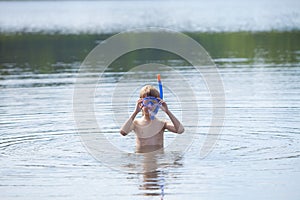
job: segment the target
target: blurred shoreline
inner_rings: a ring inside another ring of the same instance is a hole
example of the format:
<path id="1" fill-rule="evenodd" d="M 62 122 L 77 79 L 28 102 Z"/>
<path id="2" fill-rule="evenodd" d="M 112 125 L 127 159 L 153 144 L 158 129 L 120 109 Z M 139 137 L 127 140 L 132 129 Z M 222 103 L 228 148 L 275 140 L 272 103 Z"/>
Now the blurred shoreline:
<path id="1" fill-rule="evenodd" d="M 181 32 L 186 34 L 201 44 L 220 67 L 233 63 L 240 67 L 258 63 L 262 66 L 290 66 L 299 65 L 300 61 L 299 55 L 300 33 L 300 3 L 294 0 L 280 1 L 267 0 L 241 1 L 237 0 L 221 1 L 169 1 L 133 1 L 129 0 L 109 1 L 51 1 L 0 1 L 0 67 L 9 73 L 24 71 L 43 73 L 59 72 L 59 70 L 67 68 L 76 69 L 92 49 L 96 47 L 101 42 L 115 34 L 133 29 L 155 27 Z M 140 52 L 132 52 L 130 56 L 126 55 L 111 64 L 112 71 L 120 71 L 127 70 L 134 66 L 155 60 L 160 63 L 170 65 L 185 65 L 184 61 L 180 61 L 179 57 L 165 52 L 150 50 L 144 50 Z M 9 68 L 20 69 L 20 70 L 9 70 Z"/>
<path id="2" fill-rule="evenodd" d="M 67 68 L 72 68 L 77 69 L 80 64 L 92 49 L 105 40 L 114 34 L 56 34 L 34 33 L 2 34 L 0 36 L 0 42 L 1 46 L 0 51 L 0 64 L 1 68 L 20 68 L 21 71 L 25 70 L 34 72 L 36 69 L 40 74 L 42 68 L 45 73 L 52 73 Z M 268 64 L 279 67 L 294 66 L 299 65 L 300 59 L 300 51 L 299 47 L 300 41 L 300 31 L 288 31 L 284 32 L 274 31 L 269 32 L 235 32 L 213 33 L 185 33 L 203 46 L 218 65 L 222 68 L 231 63 L 241 67 L 259 63 L 262 66 L 268 66 Z M 134 66 L 155 60 L 164 64 L 171 65 L 185 65 L 184 61 L 182 62 L 174 62 L 174 60 L 180 61 L 181 57 L 157 50 L 144 50 L 130 53 L 130 55 L 124 55 L 110 66 L 115 71 L 119 71 L 128 70 Z M 19 71 L 12 70 L 18 74 Z"/>

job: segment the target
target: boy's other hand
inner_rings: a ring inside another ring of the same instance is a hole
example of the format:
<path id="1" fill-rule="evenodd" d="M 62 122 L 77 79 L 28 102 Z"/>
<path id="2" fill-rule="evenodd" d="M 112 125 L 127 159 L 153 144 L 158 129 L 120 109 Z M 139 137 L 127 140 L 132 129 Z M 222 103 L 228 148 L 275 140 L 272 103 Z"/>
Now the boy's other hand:
<path id="1" fill-rule="evenodd" d="M 160 108 L 165 112 L 169 111 L 168 110 L 168 107 L 166 102 L 163 100 L 159 98 L 158 99 L 160 104 L 161 104 Z"/>
<path id="2" fill-rule="evenodd" d="M 141 98 L 139 99 L 138 99 L 136 103 L 135 112 L 138 113 L 142 110 L 143 106 L 142 103 L 143 99 Z"/>

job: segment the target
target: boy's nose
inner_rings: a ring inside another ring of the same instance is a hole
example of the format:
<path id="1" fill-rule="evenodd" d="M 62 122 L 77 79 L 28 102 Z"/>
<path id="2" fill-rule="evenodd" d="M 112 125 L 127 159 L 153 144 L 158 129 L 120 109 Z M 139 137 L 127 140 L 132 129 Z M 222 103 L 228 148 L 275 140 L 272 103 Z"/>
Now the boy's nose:
<path id="1" fill-rule="evenodd" d="M 144 107 L 144 111 L 148 111 L 148 107 Z"/>

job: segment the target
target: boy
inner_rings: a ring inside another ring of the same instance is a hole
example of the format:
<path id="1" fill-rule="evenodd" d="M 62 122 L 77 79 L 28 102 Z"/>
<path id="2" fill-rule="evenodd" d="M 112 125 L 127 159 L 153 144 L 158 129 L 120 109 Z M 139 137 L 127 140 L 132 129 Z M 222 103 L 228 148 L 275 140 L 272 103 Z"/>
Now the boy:
<path id="1" fill-rule="evenodd" d="M 141 89 L 140 94 L 140 99 L 137 100 L 136 106 L 134 111 L 128 120 L 124 124 L 120 129 L 120 133 L 125 137 L 129 132 L 133 130 L 136 135 L 136 146 L 138 152 L 147 152 L 160 149 L 163 147 L 163 138 L 164 130 L 166 129 L 172 132 L 180 134 L 184 132 L 183 126 L 180 122 L 172 113 L 168 108 L 167 104 L 161 99 L 158 97 L 160 96 L 158 90 L 154 87 L 150 85 L 146 85 Z M 163 121 L 156 118 L 150 120 L 150 115 L 149 111 L 147 107 L 143 106 L 143 101 L 145 97 L 153 97 L 157 98 L 160 102 L 161 106 L 160 107 L 170 118 L 171 122 Z M 136 115 L 142 110 L 143 116 L 139 119 L 135 119 Z"/>

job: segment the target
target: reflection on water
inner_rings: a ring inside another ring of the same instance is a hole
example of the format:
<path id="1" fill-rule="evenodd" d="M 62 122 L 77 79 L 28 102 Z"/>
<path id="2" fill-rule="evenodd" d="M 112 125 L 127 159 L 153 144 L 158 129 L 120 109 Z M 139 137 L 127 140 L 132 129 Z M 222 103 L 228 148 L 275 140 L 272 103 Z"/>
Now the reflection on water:
<path id="1" fill-rule="evenodd" d="M 145 190 L 146 190 L 145 194 L 143 195 L 148 196 L 160 196 L 162 200 L 164 197 L 164 178 L 161 171 L 154 171 L 152 172 L 147 172 L 143 173 L 143 180 L 144 182 L 140 189 Z"/>
<path id="2" fill-rule="evenodd" d="M 163 169 L 160 169 L 160 167 L 157 162 L 158 156 L 164 153 L 162 149 L 154 153 L 146 153 L 149 152 L 149 148 L 145 151 L 140 149 L 139 151 L 138 149 L 138 153 L 144 153 L 143 166 L 142 165 L 144 172 L 142 173 L 143 179 L 143 183 L 140 187 L 141 190 L 145 190 L 145 196 L 161 196 L 162 200 L 164 196 L 164 182 Z"/>
<path id="3" fill-rule="evenodd" d="M 0 62 L 0 169 L 1 179 L 0 190 L 2 199 L 172 199 L 299 199 L 298 187 L 300 178 L 300 153 L 299 149 L 300 137 L 299 121 L 300 117 L 300 64 L 299 32 L 241 33 L 209 33 L 189 34 L 206 48 L 216 62 L 224 84 L 226 96 L 226 118 L 222 134 L 216 146 L 209 156 L 204 159 L 199 159 L 199 152 L 210 124 L 210 96 L 203 80 L 187 67 L 185 61 L 171 54 L 155 51 L 133 52 L 122 57 L 114 62 L 103 78 L 104 88 L 108 91 L 112 91 L 121 77 L 134 66 L 144 62 L 154 62 L 163 63 L 173 67 L 185 77 L 195 90 L 198 102 L 199 116 L 191 116 L 191 119 L 199 117 L 199 129 L 194 133 L 195 138 L 189 150 L 182 156 L 170 163 L 162 163 L 165 153 L 141 155 L 140 163 L 128 163 L 128 158 L 116 164 L 132 169 L 138 168 L 141 173 L 136 173 L 114 170 L 93 159 L 83 146 L 76 131 L 72 107 L 73 88 L 80 62 L 95 45 L 108 35 L 79 35 L 75 36 L 63 35 L 0 35 Z M 119 135 L 119 127 L 106 117 L 102 122 L 106 138 L 120 149 L 131 152 L 135 151 L 134 133 L 125 138 Z M 111 106 L 104 96 L 94 108 L 102 107 L 95 114 L 104 116 L 111 113 Z M 169 104 L 177 115 L 181 114 L 174 98 L 169 98 Z M 174 139 L 172 134 L 165 133 L 166 144 Z M 120 109 L 131 109 L 135 105 L 120 104 Z M 127 84 L 141 84 L 143 80 Z"/>
<path id="4" fill-rule="evenodd" d="M 142 178 L 142 182 L 138 188 L 142 191 L 141 195 L 146 196 L 160 196 L 160 199 L 163 200 L 165 195 L 165 184 L 166 186 L 165 176 L 168 172 L 170 170 L 178 168 L 180 169 L 182 166 L 182 159 L 179 155 L 172 163 L 161 163 L 160 160 L 161 159 L 165 156 L 164 151 L 163 149 L 155 150 L 157 149 L 152 147 L 153 151 L 149 148 L 145 149 L 140 149 L 136 152 L 143 155 L 142 166 L 143 170 L 141 174 Z M 168 183 L 169 186 L 173 183 Z M 148 153 L 150 152 L 154 152 L 155 153 Z"/>

